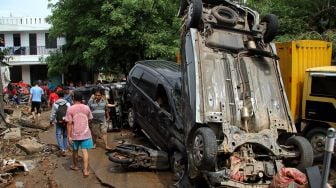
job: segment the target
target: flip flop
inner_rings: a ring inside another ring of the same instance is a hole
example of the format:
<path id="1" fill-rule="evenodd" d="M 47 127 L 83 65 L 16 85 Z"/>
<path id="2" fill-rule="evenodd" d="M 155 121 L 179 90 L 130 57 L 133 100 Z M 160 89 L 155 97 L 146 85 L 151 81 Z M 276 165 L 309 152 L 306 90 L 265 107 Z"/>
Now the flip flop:
<path id="1" fill-rule="evenodd" d="M 75 166 L 70 166 L 70 169 L 76 171 L 80 170 L 80 168 Z"/>
<path id="2" fill-rule="evenodd" d="M 88 177 L 90 173 L 89 172 L 88 170 L 86 174 L 84 171 L 84 168 L 82 171 L 84 178 Z"/>

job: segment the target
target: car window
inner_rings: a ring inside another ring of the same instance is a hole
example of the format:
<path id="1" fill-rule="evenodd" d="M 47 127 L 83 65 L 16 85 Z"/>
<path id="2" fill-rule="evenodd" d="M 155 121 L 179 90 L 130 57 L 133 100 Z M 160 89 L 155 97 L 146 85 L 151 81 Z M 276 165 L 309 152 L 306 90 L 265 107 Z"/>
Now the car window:
<path id="1" fill-rule="evenodd" d="M 139 82 L 141 75 L 142 77 L 143 71 L 143 70 L 139 68 L 135 68 L 132 72 L 131 75 L 131 79 L 134 84 L 137 84 Z"/>
<path id="2" fill-rule="evenodd" d="M 150 73 L 146 71 L 144 71 L 144 73 L 141 78 L 138 85 L 146 94 L 154 100 L 155 98 L 156 92 L 157 78 L 153 75 Z"/>
<path id="3" fill-rule="evenodd" d="M 171 113 L 170 105 L 169 103 L 168 96 L 166 91 L 162 85 L 159 85 L 157 91 L 155 102 L 156 100 L 156 102 L 160 107 L 161 108 L 165 110 L 169 113 Z"/>

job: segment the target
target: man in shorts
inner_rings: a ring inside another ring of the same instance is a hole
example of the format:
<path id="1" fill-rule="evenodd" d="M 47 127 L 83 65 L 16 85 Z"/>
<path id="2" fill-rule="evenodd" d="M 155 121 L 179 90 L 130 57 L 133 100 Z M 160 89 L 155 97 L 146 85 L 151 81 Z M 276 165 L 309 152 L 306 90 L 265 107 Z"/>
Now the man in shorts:
<path id="1" fill-rule="evenodd" d="M 44 94 L 43 90 L 40 86 L 39 88 L 39 81 L 36 81 L 35 86 L 30 89 L 30 96 L 29 100 L 31 103 L 31 110 L 33 117 L 33 121 L 38 120 L 39 120 L 41 112 L 40 108 L 41 106 L 42 99 L 42 95 Z M 37 118 L 36 120 L 36 115 L 37 113 Z M 35 115 L 35 111 L 36 109 L 36 114 Z"/>
<path id="2" fill-rule="evenodd" d="M 89 162 L 88 149 L 93 149 L 93 143 L 91 133 L 89 126 L 89 120 L 93 118 L 92 114 L 88 106 L 81 103 L 83 97 L 80 93 L 76 92 L 74 94 L 74 105 L 70 106 L 67 110 L 66 116 L 68 136 L 69 143 L 73 145 L 73 164 L 70 168 L 76 171 L 80 169 L 78 163 L 78 150 L 80 146 L 83 158 L 83 174 L 85 178 L 89 175 L 89 171 L 88 166 Z"/>

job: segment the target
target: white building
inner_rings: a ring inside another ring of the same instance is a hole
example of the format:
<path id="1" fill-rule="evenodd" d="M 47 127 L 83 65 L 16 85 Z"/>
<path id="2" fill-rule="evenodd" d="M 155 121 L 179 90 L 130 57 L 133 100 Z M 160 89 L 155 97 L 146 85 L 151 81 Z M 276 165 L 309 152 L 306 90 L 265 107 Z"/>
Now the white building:
<path id="1" fill-rule="evenodd" d="M 48 31 L 51 26 L 50 24 L 46 23 L 44 18 L 32 17 L 0 17 L 0 48 L 9 50 L 8 64 L 10 65 L 11 81 L 16 82 L 22 80 L 26 83 L 32 84 L 36 80 L 47 80 L 47 66 L 44 59 L 49 55 L 51 51 L 54 51 L 66 43 L 64 38 L 52 39 L 48 37 L 49 35 Z M 59 82 L 60 77 L 53 81 Z"/>

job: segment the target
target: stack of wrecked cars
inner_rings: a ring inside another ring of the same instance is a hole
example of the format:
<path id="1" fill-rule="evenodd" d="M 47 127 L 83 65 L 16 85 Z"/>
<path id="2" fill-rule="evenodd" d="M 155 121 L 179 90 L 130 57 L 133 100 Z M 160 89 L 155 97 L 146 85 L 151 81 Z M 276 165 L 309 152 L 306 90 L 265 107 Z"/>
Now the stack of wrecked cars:
<path id="1" fill-rule="evenodd" d="M 279 69 L 279 63 L 274 46 L 270 43 L 276 35 L 278 24 L 276 16 L 269 14 L 260 19 L 257 12 L 234 1 L 220 0 L 181 0 L 179 15 L 183 20 L 183 24 L 181 32 L 181 54 L 182 60 L 181 67 L 171 62 L 157 62 L 149 61 L 139 62 L 129 73 L 126 91 L 129 111 L 128 118 L 129 124 L 133 127 L 139 127 L 158 149 L 167 153 L 167 159 L 181 187 L 192 187 L 198 179 L 204 179 L 212 187 L 222 186 L 229 187 L 268 187 L 274 175 L 283 167 L 292 167 L 303 170 L 313 164 L 313 151 L 309 142 L 304 138 L 296 135 L 296 130 L 290 112 Z M 187 180 L 188 184 L 182 185 Z"/>

